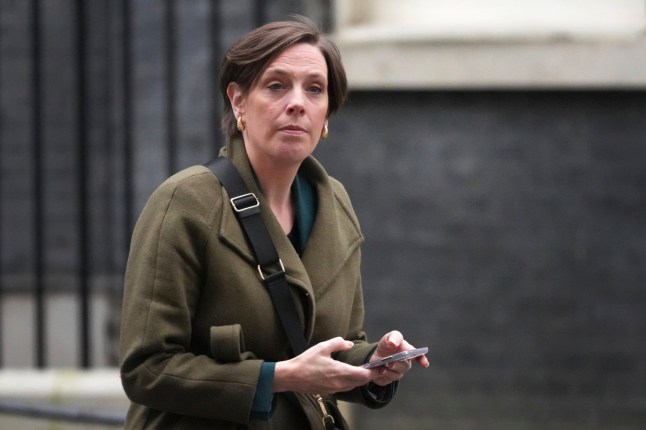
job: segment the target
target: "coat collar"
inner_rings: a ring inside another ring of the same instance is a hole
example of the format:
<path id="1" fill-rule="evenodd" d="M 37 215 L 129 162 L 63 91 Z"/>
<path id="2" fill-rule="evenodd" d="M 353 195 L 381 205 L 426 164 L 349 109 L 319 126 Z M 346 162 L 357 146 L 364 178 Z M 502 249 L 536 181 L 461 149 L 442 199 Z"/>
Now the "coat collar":
<path id="1" fill-rule="evenodd" d="M 304 289 L 314 297 L 320 296 L 364 239 L 352 210 L 335 191 L 330 178 L 320 164 L 312 156 L 305 160 L 301 167 L 301 171 L 307 179 L 314 184 L 319 201 L 318 209 L 313 228 L 302 257 L 297 254 L 269 207 L 256 182 L 242 140 L 231 140 L 220 153 L 232 161 L 239 171 L 249 190 L 258 196 L 262 216 L 286 270 L 287 279 L 291 284 Z M 255 259 L 232 209 L 229 204 L 225 204 L 219 234 L 220 239 L 244 258 L 251 264 L 255 265 Z M 225 196 L 225 203 L 230 198 Z"/>

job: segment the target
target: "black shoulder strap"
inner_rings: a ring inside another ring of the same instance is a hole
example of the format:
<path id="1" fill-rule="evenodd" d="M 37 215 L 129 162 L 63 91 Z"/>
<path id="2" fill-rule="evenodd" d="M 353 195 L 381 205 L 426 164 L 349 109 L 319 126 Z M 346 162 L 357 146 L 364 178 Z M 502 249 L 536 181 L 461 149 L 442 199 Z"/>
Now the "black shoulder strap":
<path id="1" fill-rule="evenodd" d="M 255 194 L 250 193 L 240 174 L 232 163 L 226 157 L 219 157 L 206 165 L 214 174 L 226 190 L 230 198 L 230 202 L 251 246 L 257 260 L 259 275 L 268 290 L 290 344 L 293 354 L 297 355 L 306 350 L 307 344 L 285 276 L 284 266 L 279 256 L 260 213 L 260 204 Z"/>

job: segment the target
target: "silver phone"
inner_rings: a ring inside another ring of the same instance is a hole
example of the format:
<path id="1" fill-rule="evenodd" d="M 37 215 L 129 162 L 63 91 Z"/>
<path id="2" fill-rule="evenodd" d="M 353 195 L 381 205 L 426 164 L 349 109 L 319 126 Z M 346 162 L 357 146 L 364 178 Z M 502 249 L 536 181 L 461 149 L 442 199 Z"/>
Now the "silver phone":
<path id="1" fill-rule="evenodd" d="M 428 347 L 422 347 L 400 352 L 368 363 L 363 364 L 362 367 L 367 368 L 373 368 L 385 365 L 389 363 L 404 360 L 412 359 L 417 357 L 421 355 L 425 355 L 428 351 Z"/>

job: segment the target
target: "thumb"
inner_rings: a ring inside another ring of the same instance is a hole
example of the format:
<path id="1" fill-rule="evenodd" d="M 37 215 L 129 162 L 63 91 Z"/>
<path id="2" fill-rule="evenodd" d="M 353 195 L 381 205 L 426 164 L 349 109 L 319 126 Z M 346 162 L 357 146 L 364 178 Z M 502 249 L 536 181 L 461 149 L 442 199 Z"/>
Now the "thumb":
<path id="1" fill-rule="evenodd" d="M 384 357 L 399 352 L 403 341 L 403 335 L 398 331 L 391 331 L 383 336 L 379 342 L 376 349 L 375 354 L 380 357 Z"/>
<path id="2" fill-rule="evenodd" d="M 352 341 L 345 340 L 341 337 L 337 337 L 330 339 L 321 343 L 322 348 L 323 352 L 330 355 L 335 352 L 340 351 L 347 350 L 351 349 L 354 345 Z"/>

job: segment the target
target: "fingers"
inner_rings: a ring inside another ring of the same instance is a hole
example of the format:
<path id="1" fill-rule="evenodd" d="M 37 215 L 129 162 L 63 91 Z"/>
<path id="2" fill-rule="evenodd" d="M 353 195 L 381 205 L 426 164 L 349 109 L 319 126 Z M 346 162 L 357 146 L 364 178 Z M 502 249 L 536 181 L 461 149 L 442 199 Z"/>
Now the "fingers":
<path id="1" fill-rule="evenodd" d="M 423 355 L 421 356 L 416 358 L 416 362 L 422 367 L 427 368 L 430 366 L 430 363 L 425 355 Z"/>
<path id="2" fill-rule="evenodd" d="M 388 333 L 383 336 L 379 342 L 377 346 L 376 352 L 375 352 L 377 356 L 384 357 L 400 351 L 401 350 L 401 346 L 404 341 L 403 335 L 398 331 L 395 330 Z"/>
<path id="3" fill-rule="evenodd" d="M 336 337 L 320 343 L 319 345 L 323 353 L 330 355 L 335 352 L 339 351 L 348 350 L 354 346 L 354 342 L 345 340 L 341 337 Z"/>
<path id="4" fill-rule="evenodd" d="M 402 378 L 411 368 L 414 361 L 424 368 L 429 367 L 428 358 L 423 355 L 414 359 L 410 359 L 389 364 L 380 368 L 377 374 L 377 378 L 373 381 L 380 385 L 386 385 Z M 414 346 L 405 340 L 401 332 L 393 330 L 382 337 L 378 344 L 372 359 L 378 359 L 403 351 L 414 349 Z"/>
<path id="5" fill-rule="evenodd" d="M 403 360 L 398 362 L 392 363 L 388 366 L 389 369 L 398 373 L 404 373 L 411 369 L 412 365 L 412 360 Z"/>
<path id="6" fill-rule="evenodd" d="M 316 344 L 298 356 L 286 361 L 276 363 L 274 378 L 274 391 L 297 391 L 307 393 L 331 393 L 347 391 L 366 384 L 376 377 L 370 370 L 335 360 L 330 356 L 335 352 L 351 349 L 355 344 L 351 341 L 347 341 L 340 337 L 336 337 Z"/>
<path id="7" fill-rule="evenodd" d="M 349 350 L 354 346 L 354 342 L 345 340 L 341 336 L 318 343 L 315 347 L 320 349 L 317 352 L 318 355 L 327 357 L 321 364 L 317 372 L 321 372 L 324 376 L 318 378 L 319 387 L 317 392 L 325 393 L 344 392 L 366 384 L 373 379 L 372 372 L 367 369 L 330 359 L 331 354 L 338 351 Z"/>
<path id="8" fill-rule="evenodd" d="M 307 378 L 310 382 L 316 380 L 317 390 L 323 392 L 338 392 L 345 391 L 364 384 L 370 381 L 383 386 L 399 380 L 410 370 L 414 361 L 423 367 L 429 367 L 429 362 L 425 356 L 394 362 L 384 366 L 368 370 L 338 362 L 329 360 L 333 353 L 351 349 L 355 343 L 345 340 L 341 337 L 337 337 L 319 343 L 310 348 L 309 353 L 305 353 L 309 358 L 305 361 L 310 368 L 317 363 L 313 373 L 319 376 Z M 414 349 L 412 345 L 404 339 L 403 334 L 396 330 L 392 330 L 381 338 L 372 359 L 382 358 L 399 352 Z"/>
<path id="9" fill-rule="evenodd" d="M 385 348 L 392 350 L 398 350 L 403 342 L 404 342 L 404 338 L 402 334 L 398 331 L 394 330 L 384 335 L 379 343 Z"/>
<path id="10" fill-rule="evenodd" d="M 411 364 L 410 360 L 406 360 L 399 362 L 395 363 L 391 363 L 386 366 L 379 367 L 379 375 L 373 382 L 379 385 L 384 386 L 399 380 L 403 378 L 406 373 L 410 370 Z"/>

